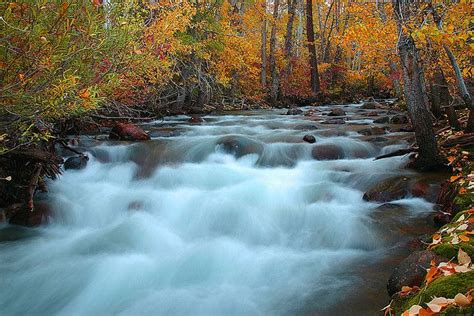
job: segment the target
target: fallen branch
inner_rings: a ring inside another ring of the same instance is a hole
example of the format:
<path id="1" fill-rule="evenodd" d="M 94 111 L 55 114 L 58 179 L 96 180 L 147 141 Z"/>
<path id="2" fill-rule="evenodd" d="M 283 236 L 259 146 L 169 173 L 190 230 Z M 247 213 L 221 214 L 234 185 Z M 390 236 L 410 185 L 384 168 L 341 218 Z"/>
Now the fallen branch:
<path id="1" fill-rule="evenodd" d="M 393 157 L 405 155 L 409 153 L 416 152 L 418 151 L 418 148 L 408 148 L 406 149 L 400 149 L 387 154 L 376 157 L 376 158 L 373 159 L 376 160 Z"/>
<path id="2" fill-rule="evenodd" d="M 468 133 L 470 134 L 465 134 L 457 137 L 449 138 L 440 145 L 444 148 L 446 148 L 453 147 L 458 145 L 462 147 L 465 147 L 474 145 L 474 133 Z"/>

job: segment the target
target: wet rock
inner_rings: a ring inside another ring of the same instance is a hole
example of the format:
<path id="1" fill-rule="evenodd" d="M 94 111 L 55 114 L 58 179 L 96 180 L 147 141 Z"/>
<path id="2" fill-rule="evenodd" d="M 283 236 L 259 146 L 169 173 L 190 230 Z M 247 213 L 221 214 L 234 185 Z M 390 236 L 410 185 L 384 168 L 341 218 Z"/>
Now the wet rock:
<path id="1" fill-rule="evenodd" d="M 35 202 L 33 210 L 29 210 L 26 206 L 22 206 L 18 209 L 12 215 L 9 220 L 9 223 L 13 225 L 32 227 L 38 226 L 43 224 L 47 224 L 50 220 L 52 216 L 52 212 L 51 208 L 49 204 L 41 201 L 42 202 Z"/>
<path id="2" fill-rule="evenodd" d="M 219 139 L 216 144 L 217 147 L 225 152 L 233 155 L 238 158 L 250 154 L 256 154 L 261 155 L 263 151 L 264 147 L 262 143 L 246 137 L 233 135 L 229 135 L 231 136 L 226 136 Z"/>
<path id="3" fill-rule="evenodd" d="M 315 109 L 311 109 L 307 111 L 304 114 L 304 116 L 311 116 L 319 114 L 320 111 Z"/>
<path id="4" fill-rule="evenodd" d="M 114 140 L 139 141 L 149 140 L 150 136 L 141 128 L 131 123 L 117 123 L 112 129 L 109 135 L 109 139 Z"/>
<path id="5" fill-rule="evenodd" d="M 331 144 L 320 144 L 322 145 L 317 145 L 313 148 L 312 153 L 313 158 L 319 160 L 330 160 L 343 159 L 345 156 L 343 149 L 335 145 Z"/>
<path id="6" fill-rule="evenodd" d="M 328 116 L 345 116 L 346 114 L 346 113 L 343 109 L 339 108 L 334 108 L 329 114 L 328 112 Z"/>
<path id="7" fill-rule="evenodd" d="M 379 115 L 379 113 L 375 111 L 374 111 L 367 113 L 366 116 L 370 117 L 374 117 Z"/>
<path id="8" fill-rule="evenodd" d="M 64 168 L 67 170 L 79 170 L 85 168 L 89 159 L 89 157 L 85 155 L 77 155 L 79 156 L 75 156 L 67 158 L 64 164 Z"/>
<path id="9" fill-rule="evenodd" d="M 391 296 L 400 291 L 403 286 L 420 286 L 424 280 L 427 270 L 430 266 L 431 260 L 435 260 L 436 264 L 448 260 L 435 254 L 428 250 L 423 251 L 416 251 L 411 254 L 396 267 L 388 281 L 387 288 L 389 295 Z"/>
<path id="10" fill-rule="evenodd" d="M 385 130 L 384 129 L 379 127 L 374 126 L 372 127 L 360 130 L 357 132 L 360 134 L 368 136 L 377 135 L 381 135 L 385 134 Z"/>
<path id="11" fill-rule="evenodd" d="M 409 121 L 407 116 L 402 114 L 400 115 L 396 115 L 390 118 L 390 123 L 393 124 L 407 124 Z"/>
<path id="12" fill-rule="evenodd" d="M 442 212 L 437 212 L 433 217 L 433 221 L 436 227 L 441 227 L 449 223 L 450 223 L 451 219 L 452 216 L 448 213 Z"/>
<path id="13" fill-rule="evenodd" d="M 379 103 L 372 99 L 368 101 L 363 103 L 360 108 L 362 109 L 369 110 L 380 108 L 382 107 Z"/>
<path id="14" fill-rule="evenodd" d="M 383 181 L 377 184 L 364 193 L 363 200 L 368 201 L 387 202 L 400 199 L 404 197 L 408 194 L 409 190 L 409 184 L 410 180 L 406 177 L 395 177 Z"/>
<path id="15" fill-rule="evenodd" d="M 292 129 L 299 130 L 313 130 L 318 129 L 318 127 L 314 125 L 310 124 L 303 124 L 301 125 L 297 125 Z"/>
<path id="16" fill-rule="evenodd" d="M 192 115 L 188 120 L 189 123 L 197 124 L 199 123 L 203 123 L 204 121 L 204 120 L 201 116 L 197 115 Z"/>
<path id="17" fill-rule="evenodd" d="M 412 251 L 416 251 L 423 250 L 426 248 L 426 245 L 432 242 L 432 234 L 426 234 L 419 236 L 411 240 L 407 243 L 407 247 Z"/>
<path id="18" fill-rule="evenodd" d="M 427 197 L 430 193 L 430 185 L 426 183 L 422 182 L 416 182 L 411 188 L 411 194 L 416 197 Z"/>
<path id="19" fill-rule="evenodd" d="M 316 141 L 315 137 L 312 135 L 307 134 L 307 136 L 306 134 L 303 138 L 303 141 L 310 143 L 315 143 Z"/>
<path id="20" fill-rule="evenodd" d="M 299 115 L 303 114 L 303 111 L 299 108 L 295 107 L 291 107 L 286 114 L 287 115 Z"/>
<path id="21" fill-rule="evenodd" d="M 389 140 L 388 138 L 377 136 L 378 137 L 374 137 L 367 140 L 367 141 L 372 142 L 378 143 L 379 142 L 388 142 Z"/>
<path id="22" fill-rule="evenodd" d="M 374 119 L 374 123 L 379 124 L 384 124 L 389 123 L 390 119 L 390 117 L 386 116 L 384 117 L 379 118 L 375 120 Z"/>
<path id="23" fill-rule="evenodd" d="M 143 209 L 143 202 L 139 201 L 134 201 L 130 203 L 129 204 L 127 209 L 130 211 L 137 211 Z"/>
<path id="24" fill-rule="evenodd" d="M 329 120 L 327 120 L 320 123 L 322 124 L 344 124 L 346 123 L 344 119 L 331 119 Z"/>

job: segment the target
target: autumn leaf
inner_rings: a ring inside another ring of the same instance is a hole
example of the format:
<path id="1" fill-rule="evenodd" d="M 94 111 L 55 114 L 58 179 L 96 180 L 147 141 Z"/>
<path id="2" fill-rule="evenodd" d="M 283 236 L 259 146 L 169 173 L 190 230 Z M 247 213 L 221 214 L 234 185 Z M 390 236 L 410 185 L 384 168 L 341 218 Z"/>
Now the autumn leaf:
<path id="1" fill-rule="evenodd" d="M 464 235 L 460 235 L 459 238 L 461 241 L 465 242 L 469 242 L 470 238 Z"/>
<path id="2" fill-rule="evenodd" d="M 431 283 L 435 276 L 438 272 L 438 268 L 434 266 L 431 266 L 425 278 L 427 284 Z"/>
<path id="3" fill-rule="evenodd" d="M 90 97 L 90 92 L 86 89 L 84 89 L 79 92 L 79 96 L 83 99 L 89 99 Z"/>
<path id="4" fill-rule="evenodd" d="M 467 253 L 465 252 L 460 248 L 459 247 L 458 254 L 458 262 L 460 265 L 464 265 L 469 266 L 471 263 L 471 259 Z"/>
<path id="5" fill-rule="evenodd" d="M 461 175 L 454 175 L 456 176 L 451 176 L 450 178 L 450 182 L 454 182 L 461 178 Z"/>

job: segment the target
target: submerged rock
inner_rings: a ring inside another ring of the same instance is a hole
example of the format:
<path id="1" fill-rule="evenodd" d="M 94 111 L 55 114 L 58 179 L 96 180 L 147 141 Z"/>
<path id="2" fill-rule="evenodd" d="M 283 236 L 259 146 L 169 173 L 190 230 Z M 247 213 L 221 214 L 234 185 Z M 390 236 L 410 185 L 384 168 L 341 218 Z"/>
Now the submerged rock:
<path id="1" fill-rule="evenodd" d="M 262 155 L 264 147 L 263 144 L 255 140 L 243 136 L 231 135 L 229 136 L 225 136 L 219 139 L 216 144 L 217 147 L 225 152 L 233 155 L 238 158 L 250 154 L 255 154 Z"/>
<path id="2" fill-rule="evenodd" d="M 312 135 L 308 135 L 310 134 L 306 135 L 303 137 L 303 141 L 310 143 L 315 143 L 316 141 L 315 137 Z"/>
<path id="3" fill-rule="evenodd" d="M 203 118 L 201 116 L 197 115 L 192 115 L 188 120 L 189 123 L 198 124 L 196 123 L 201 123 L 205 122 Z"/>
<path id="4" fill-rule="evenodd" d="M 141 128 L 131 123 L 117 123 L 112 129 L 109 135 L 109 139 L 114 140 L 139 141 L 150 140 L 150 136 Z"/>
<path id="5" fill-rule="evenodd" d="M 400 199 L 404 197 L 408 194 L 409 190 L 409 186 L 410 180 L 409 178 L 400 176 L 401 177 L 396 177 L 385 180 L 377 184 L 371 188 L 364 194 L 363 199 L 367 201 L 387 202 Z"/>
<path id="6" fill-rule="evenodd" d="M 52 212 L 51 208 L 49 204 L 45 202 L 35 202 L 33 210 L 29 210 L 25 205 L 18 207 L 13 214 L 12 213 L 8 223 L 21 226 L 33 227 L 48 223 L 52 216 Z"/>
<path id="7" fill-rule="evenodd" d="M 390 119 L 390 123 L 393 124 L 407 124 L 409 121 L 407 116 L 402 114 L 400 115 L 396 115 L 391 118 Z"/>
<path id="8" fill-rule="evenodd" d="M 299 115 L 303 114 L 303 111 L 299 108 L 295 107 L 291 107 L 287 112 L 286 115 Z"/>
<path id="9" fill-rule="evenodd" d="M 330 160 L 343 159 L 345 156 L 343 149 L 335 145 L 331 144 L 320 144 L 322 145 L 317 145 L 313 148 L 312 153 L 313 158 L 319 160 Z"/>
<path id="10" fill-rule="evenodd" d="M 346 114 L 346 113 L 343 109 L 339 108 L 334 108 L 329 114 L 328 112 L 328 116 L 345 116 Z"/>
<path id="11" fill-rule="evenodd" d="M 385 134 L 385 129 L 380 127 L 373 126 L 373 127 L 366 128 L 358 131 L 358 133 L 364 135 L 368 136 L 377 135 L 381 135 Z"/>
<path id="12" fill-rule="evenodd" d="M 375 120 L 374 119 L 374 123 L 379 124 L 385 124 L 390 122 L 390 117 L 386 116 L 384 117 L 379 118 Z"/>
<path id="13" fill-rule="evenodd" d="M 75 156 L 67 158 L 64 164 L 64 168 L 67 170 L 79 170 L 85 168 L 89 159 L 88 156 L 84 155 L 77 155 L 79 156 Z"/>
<path id="14" fill-rule="evenodd" d="M 344 124 L 346 123 L 344 119 L 331 119 L 329 120 L 327 120 L 320 123 L 322 124 Z"/>
<path id="15" fill-rule="evenodd" d="M 447 259 L 437 255 L 428 250 L 418 251 L 412 253 L 397 266 L 388 280 L 387 289 L 389 295 L 391 296 L 400 291 L 403 286 L 420 286 L 424 280 L 428 269 L 430 266 L 431 260 L 435 260 L 436 264 L 443 261 L 447 261 Z"/>

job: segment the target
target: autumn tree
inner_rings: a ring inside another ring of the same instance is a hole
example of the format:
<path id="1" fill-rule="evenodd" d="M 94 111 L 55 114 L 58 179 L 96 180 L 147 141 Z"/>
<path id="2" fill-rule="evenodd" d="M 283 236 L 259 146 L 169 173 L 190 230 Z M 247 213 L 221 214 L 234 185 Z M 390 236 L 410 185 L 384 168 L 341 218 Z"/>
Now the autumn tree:
<path id="1" fill-rule="evenodd" d="M 312 0 L 306 0 L 306 25 L 307 43 L 309 54 L 310 77 L 311 87 L 311 92 L 316 95 L 320 90 L 320 83 L 319 79 L 317 59 L 316 52 L 314 30 L 313 17 L 313 13 Z"/>
<path id="2" fill-rule="evenodd" d="M 419 53 L 414 40 L 409 31 L 408 25 L 412 17 L 416 14 L 417 4 L 407 0 L 394 0 L 392 1 L 395 18 L 397 22 L 398 36 L 398 41 L 397 46 L 403 74 L 405 98 L 415 133 L 415 137 L 419 148 L 419 151 L 415 166 L 422 169 L 431 169 L 440 165 L 444 162 L 440 156 L 435 135 L 433 129 L 431 116 L 428 107 L 428 98 L 425 86 L 424 71 L 419 58 Z"/>

